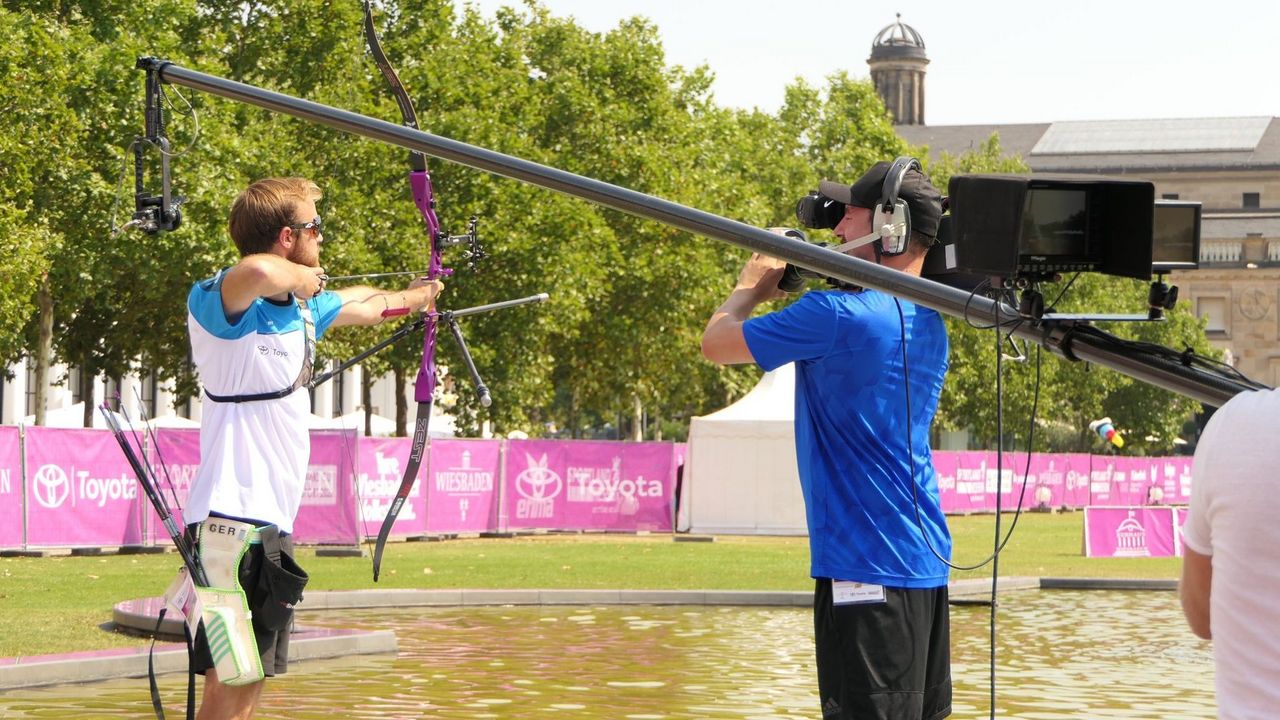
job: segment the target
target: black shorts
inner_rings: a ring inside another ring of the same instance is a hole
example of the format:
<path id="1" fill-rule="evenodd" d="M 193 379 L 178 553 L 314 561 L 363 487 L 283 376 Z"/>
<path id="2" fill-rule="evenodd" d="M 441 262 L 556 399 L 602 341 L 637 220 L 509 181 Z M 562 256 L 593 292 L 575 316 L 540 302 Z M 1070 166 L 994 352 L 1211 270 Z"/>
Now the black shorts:
<path id="1" fill-rule="evenodd" d="M 820 698 L 823 720 L 863 719 L 906 720 L 934 720 L 950 716 L 952 696 L 950 665 L 948 593 L 946 586 L 930 589 L 885 588 L 885 602 L 833 605 L 831 580 L 817 579 L 814 609 L 816 654 Z"/>
<path id="2" fill-rule="evenodd" d="M 289 637 L 294 625 L 291 618 L 284 629 L 278 630 L 266 628 L 256 612 L 251 620 L 256 644 L 260 655 L 264 676 L 269 677 L 286 674 L 289 654 Z M 258 606 L 255 594 L 261 591 L 262 584 L 260 576 L 265 560 L 265 554 L 261 543 L 250 544 L 238 567 L 238 579 L 247 596 L 248 603 L 251 608 Z M 194 654 L 191 667 L 193 672 L 203 675 L 214 666 L 203 624 L 201 624 L 194 642 Z M 281 535 L 280 542 L 283 551 L 292 555 L 293 545 L 290 535 Z M 188 536 L 194 538 L 196 525 L 188 526 Z"/>

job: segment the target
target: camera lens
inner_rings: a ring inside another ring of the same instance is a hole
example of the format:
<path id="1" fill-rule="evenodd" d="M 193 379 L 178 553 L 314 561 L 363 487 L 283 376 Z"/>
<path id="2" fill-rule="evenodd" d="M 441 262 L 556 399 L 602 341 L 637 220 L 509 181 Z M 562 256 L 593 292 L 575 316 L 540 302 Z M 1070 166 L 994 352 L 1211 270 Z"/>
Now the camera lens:
<path id="1" fill-rule="evenodd" d="M 845 209 L 845 205 L 812 190 L 809 194 L 799 199 L 796 206 L 796 218 L 802 226 L 815 229 L 834 229 L 843 217 Z"/>

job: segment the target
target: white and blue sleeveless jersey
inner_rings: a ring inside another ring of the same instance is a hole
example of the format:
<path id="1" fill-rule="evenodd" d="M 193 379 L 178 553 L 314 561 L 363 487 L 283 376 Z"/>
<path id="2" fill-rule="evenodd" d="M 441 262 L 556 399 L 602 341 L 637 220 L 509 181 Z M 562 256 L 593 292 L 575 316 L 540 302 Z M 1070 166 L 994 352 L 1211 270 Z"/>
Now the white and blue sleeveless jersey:
<path id="1" fill-rule="evenodd" d="M 201 461 L 183 517 L 189 523 L 204 520 L 211 512 L 276 524 L 283 532 L 291 532 L 300 505 L 310 449 L 309 436 L 310 397 L 305 385 L 283 398 L 239 403 L 204 401 L 201 424 Z M 267 393 L 291 387 L 300 374 L 306 353 L 306 337 L 300 308 L 295 300 L 280 301 L 258 298 L 240 317 L 229 323 L 223 309 L 220 292 L 225 271 L 193 285 L 188 297 L 188 326 L 193 358 L 201 383 L 208 392 L 222 397 Z M 324 292 L 308 300 L 317 338 L 335 321 L 342 303 L 334 292 Z"/>

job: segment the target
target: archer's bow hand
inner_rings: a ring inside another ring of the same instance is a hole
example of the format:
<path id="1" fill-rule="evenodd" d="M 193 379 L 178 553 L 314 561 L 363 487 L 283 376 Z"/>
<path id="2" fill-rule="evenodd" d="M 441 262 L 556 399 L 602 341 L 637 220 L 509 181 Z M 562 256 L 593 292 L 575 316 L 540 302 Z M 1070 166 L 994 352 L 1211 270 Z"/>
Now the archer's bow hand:
<path id="1" fill-rule="evenodd" d="M 429 312 L 434 311 L 437 298 L 444 288 L 443 282 L 437 279 L 432 280 L 422 276 L 413 280 L 404 294 L 406 301 L 406 305 L 420 312 Z"/>

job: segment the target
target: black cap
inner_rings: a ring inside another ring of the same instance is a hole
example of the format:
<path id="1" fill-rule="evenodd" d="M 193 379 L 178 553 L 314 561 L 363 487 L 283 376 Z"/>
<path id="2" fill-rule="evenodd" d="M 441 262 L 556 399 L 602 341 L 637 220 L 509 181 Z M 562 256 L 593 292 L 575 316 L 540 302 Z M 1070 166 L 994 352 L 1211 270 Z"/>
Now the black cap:
<path id="1" fill-rule="evenodd" d="M 897 197 L 908 205 L 913 230 L 931 238 L 936 238 L 942 211 L 942 195 L 919 170 L 912 168 L 905 173 Z M 818 187 L 821 194 L 843 204 L 872 209 L 881 201 L 885 178 L 892 163 L 882 161 L 874 165 L 852 185 L 823 180 Z"/>

